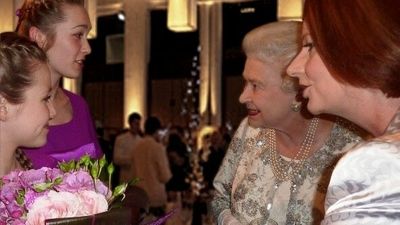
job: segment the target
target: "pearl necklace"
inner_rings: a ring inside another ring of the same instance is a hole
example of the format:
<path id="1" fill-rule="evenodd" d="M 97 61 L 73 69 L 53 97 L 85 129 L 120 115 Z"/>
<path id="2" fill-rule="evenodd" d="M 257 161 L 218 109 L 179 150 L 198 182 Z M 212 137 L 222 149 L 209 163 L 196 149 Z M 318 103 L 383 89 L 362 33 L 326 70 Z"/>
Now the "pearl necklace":
<path id="1" fill-rule="evenodd" d="M 304 139 L 300 148 L 296 155 L 290 162 L 288 168 L 282 167 L 279 160 L 280 156 L 277 151 L 276 142 L 276 133 L 275 129 L 268 129 L 267 134 L 267 148 L 271 164 L 271 167 L 274 175 L 277 179 L 279 183 L 284 181 L 289 180 L 293 181 L 294 176 L 296 176 L 302 168 L 311 150 L 311 148 L 314 142 L 316 131 L 318 126 L 319 120 L 318 118 L 313 118 L 310 123 L 308 127 L 305 139 Z M 293 169 L 289 172 L 289 168 Z"/>

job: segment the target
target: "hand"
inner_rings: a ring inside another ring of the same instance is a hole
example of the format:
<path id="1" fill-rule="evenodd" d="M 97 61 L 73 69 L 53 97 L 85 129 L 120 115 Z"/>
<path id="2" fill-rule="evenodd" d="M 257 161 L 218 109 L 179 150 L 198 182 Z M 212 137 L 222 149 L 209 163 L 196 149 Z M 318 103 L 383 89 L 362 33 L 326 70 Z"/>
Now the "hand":
<path id="1" fill-rule="evenodd" d="M 228 209 L 226 209 L 219 215 L 218 220 L 218 225 L 243 225 L 230 213 L 232 212 Z"/>

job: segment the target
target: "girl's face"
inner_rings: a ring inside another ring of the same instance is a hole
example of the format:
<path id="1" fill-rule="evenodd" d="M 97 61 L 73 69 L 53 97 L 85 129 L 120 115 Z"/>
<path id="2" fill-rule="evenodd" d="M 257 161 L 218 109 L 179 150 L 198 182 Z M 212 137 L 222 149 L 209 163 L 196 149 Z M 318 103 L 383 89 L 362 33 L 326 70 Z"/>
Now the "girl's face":
<path id="1" fill-rule="evenodd" d="M 62 8 L 65 15 L 65 20 L 62 22 L 54 25 L 55 33 L 53 44 L 47 52 L 52 72 L 55 78 L 65 77 L 72 78 L 77 78 L 81 75 L 86 55 L 90 54 L 91 50 L 87 38 L 88 32 L 90 31 L 91 27 L 90 21 L 86 10 L 82 6 L 65 4 Z"/>
<path id="2" fill-rule="evenodd" d="M 319 54 L 314 47 L 314 45 L 308 30 L 307 24 L 303 22 L 302 37 L 303 46 L 301 50 L 289 66 L 287 70 L 288 74 L 293 77 L 297 77 L 301 86 L 304 88 L 303 93 L 303 97 L 309 99 L 307 107 L 310 112 L 314 114 L 328 113 L 335 114 L 341 114 L 337 111 L 343 107 L 343 100 L 346 99 L 346 92 L 345 87 L 348 86 L 337 81 L 328 70 L 321 58 Z"/>
<path id="3" fill-rule="evenodd" d="M 55 111 L 50 96 L 51 85 L 50 80 L 50 72 L 48 64 L 39 63 L 33 73 L 33 81 L 31 85 L 27 87 L 24 93 L 24 102 L 20 104 L 8 104 L 7 120 L 9 123 L 7 129 L 10 138 L 14 140 L 14 142 L 17 146 L 30 147 L 39 147 L 44 145 L 47 140 L 48 126 L 49 120 L 55 116 Z"/>
<path id="4" fill-rule="evenodd" d="M 245 63 L 245 67 L 243 73 L 243 77 L 245 81 L 245 86 L 238 100 L 247 107 L 249 125 L 253 127 L 276 127 L 285 120 L 290 112 L 290 103 L 295 99 L 295 93 L 289 93 L 285 92 L 281 89 L 282 79 L 282 69 L 279 63 L 275 63 L 263 62 L 255 58 L 248 57 Z M 277 61 L 272 59 L 271 58 L 270 62 Z"/>

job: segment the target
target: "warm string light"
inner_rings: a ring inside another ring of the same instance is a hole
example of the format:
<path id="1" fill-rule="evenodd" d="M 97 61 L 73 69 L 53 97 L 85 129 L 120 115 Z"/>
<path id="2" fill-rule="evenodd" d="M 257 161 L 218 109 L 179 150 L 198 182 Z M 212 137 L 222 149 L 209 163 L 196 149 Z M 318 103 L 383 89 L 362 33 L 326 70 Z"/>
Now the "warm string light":
<path id="1" fill-rule="evenodd" d="M 187 121 L 188 131 L 189 129 L 187 140 L 188 146 L 191 153 L 190 164 L 191 168 L 191 172 L 186 179 L 186 182 L 190 184 L 191 189 L 192 193 L 196 196 L 200 195 L 201 191 L 205 186 L 203 173 L 202 168 L 200 164 L 200 160 L 197 149 L 197 140 L 198 131 L 200 123 L 200 115 L 198 110 L 199 106 L 199 98 L 200 76 L 200 62 L 199 57 L 201 49 L 202 48 L 198 47 L 196 52 L 192 59 L 192 63 L 191 67 L 190 76 L 186 80 L 186 89 L 182 104 L 181 115 L 186 117 Z"/>
<path id="2" fill-rule="evenodd" d="M 200 123 L 200 116 L 198 111 L 199 97 L 200 75 L 200 65 L 199 61 L 200 47 L 198 47 L 196 53 L 193 57 L 192 62 L 192 68 L 190 72 L 190 76 L 186 79 L 186 86 L 185 97 L 183 98 L 183 102 L 181 112 L 181 116 L 187 116 L 187 122 L 188 128 L 192 131 L 196 131 Z"/>

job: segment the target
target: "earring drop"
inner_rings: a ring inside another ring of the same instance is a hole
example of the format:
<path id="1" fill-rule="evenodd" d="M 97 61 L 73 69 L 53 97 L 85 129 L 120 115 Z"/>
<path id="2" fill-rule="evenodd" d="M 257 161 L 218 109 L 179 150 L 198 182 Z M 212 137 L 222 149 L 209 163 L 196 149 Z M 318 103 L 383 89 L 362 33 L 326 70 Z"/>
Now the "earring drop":
<path id="1" fill-rule="evenodd" d="M 298 112 L 299 112 L 301 108 L 302 104 L 302 102 L 296 101 L 295 100 L 291 103 L 290 108 L 293 110 L 291 111 Z"/>

